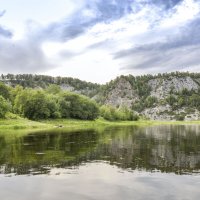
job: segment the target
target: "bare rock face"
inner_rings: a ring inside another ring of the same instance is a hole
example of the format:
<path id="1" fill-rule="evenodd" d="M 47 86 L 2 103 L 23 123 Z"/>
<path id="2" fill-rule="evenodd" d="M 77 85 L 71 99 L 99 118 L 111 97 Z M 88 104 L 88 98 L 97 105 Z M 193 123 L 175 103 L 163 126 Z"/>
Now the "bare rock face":
<path id="1" fill-rule="evenodd" d="M 200 78 L 196 78 L 195 80 L 200 86 Z"/>
<path id="2" fill-rule="evenodd" d="M 181 78 L 177 77 L 171 77 L 168 79 L 163 79 L 159 78 L 150 80 L 148 83 L 151 89 L 151 96 L 154 96 L 158 98 L 159 99 L 163 99 L 167 97 L 170 93 L 172 90 L 174 94 L 176 92 L 180 92 L 184 89 L 186 89 L 189 91 L 194 90 L 198 90 L 199 86 L 191 77 L 185 77 Z"/>
<path id="3" fill-rule="evenodd" d="M 111 105 L 115 107 L 124 106 L 128 107 L 130 108 L 135 101 L 139 99 L 138 95 L 137 95 L 136 91 L 133 90 L 131 84 L 129 82 L 122 78 L 120 78 L 116 85 L 115 84 L 114 89 L 111 90 L 106 99 L 105 104 L 107 105 Z"/>
<path id="4" fill-rule="evenodd" d="M 186 115 L 184 119 L 186 121 L 192 121 L 199 120 L 200 118 L 200 113 L 196 108 L 195 111 L 192 113 Z"/>
<path id="5" fill-rule="evenodd" d="M 141 114 L 148 118 L 148 119 L 152 120 L 156 120 L 163 121 L 161 120 L 167 121 L 165 120 L 169 121 L 173 119 L 173 117 L 167 114 L 167 113 L 171 111 L 171 106 L 167 105 L 163 105 L 161 106 L 157 106 L 153 108 L 148 108 L 144 110 Z"/>
<path id="6" fill-rule="evenodd" d="M 176 115 L 179 115 L 181 114 L 185 117 L 181 120 L 188 121 L 192 121 L 199 120 L 200 118 L 200 112 L 196 109 L 192 112 L 191 113 L 187 113 L 187 107 L 183 107 L 183 108 L 177 110 L 173 110 L 171 106 L 167 104 L 168 105 L 157 106 L 153 108 L 148 108 L 144 110 L 141 114 L 147 118 L 151 120 L 166 121 L 175 121 L 176 119 Z"/>
<path id="7" fill-rule="evenodd" d="M 77 90 L 72 86 L 68 84 L 61 84 L 60 86 L 61 90 L 66 91 L 73 92 L 78 94 L 82 94 L 88 96 L 92 93 L 94 93 L 94 90 L 88 89 L 90 88 L 85 88 L 81 90 Z M 95 99 L 94 96 L 93 99 Z"/>
<path id="8" fill-rule="evenodd" d="M 197 91 L 200 87 L 200 83 L 198 83 L 198 80 L 192 79 L 190 76 L 182 77 L 171 76 L 166 78 L 167 77 L 156 78 L 152 79 L 147 82 L 147 88 L 149 85 L 150 91 L 150 96 L 154 96 L 158 99 L 158 103 L 149 108 L 145 108 L 142 112 L 138 113 L 151 120 L 168 121 L 175 120 L 179 119 L 188 121 L 191 120 L 200 120 L 200 111 L 196 110 L 192 112 L 187 110 L 189 109 L 187 107 L 176 110 L 173 110 L 169 104 L 165 103 L 165 99 L 172 93 L 175 97 L 177 93 L 182 92 L 185 88 L 189 91 Z M 119 78 L 115 83 L 112 89 L 105 98 L 105 104 L 110 105 L 116 107 L 125 106 L 131 108 L 135 102 L 140 102 L 142 98 L 130 83 L 124 78 Z"/>

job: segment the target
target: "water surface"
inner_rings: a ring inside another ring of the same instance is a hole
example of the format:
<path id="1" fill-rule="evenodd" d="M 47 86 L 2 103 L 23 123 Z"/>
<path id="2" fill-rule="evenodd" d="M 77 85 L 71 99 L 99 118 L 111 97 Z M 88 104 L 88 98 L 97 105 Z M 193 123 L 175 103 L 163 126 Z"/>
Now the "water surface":
<path id="1" fill-rule="evenodd" d="M 154 199 L 195 200 L 199 199 L 200 193 L 200 126 L 195 125 L 179 126 L 167 126 L 139 127 L 125 127 L 109 128 L 93 130 L 68 132 L 62 129 L 26 134 L 4 133 L 0 133 L 0 199 L 7 200 L 52 200 L 62 200 L 67 199 L 71 200 L 94 199 L 102 200 L 105 199 L 134 199 L 139 200 Z"/>

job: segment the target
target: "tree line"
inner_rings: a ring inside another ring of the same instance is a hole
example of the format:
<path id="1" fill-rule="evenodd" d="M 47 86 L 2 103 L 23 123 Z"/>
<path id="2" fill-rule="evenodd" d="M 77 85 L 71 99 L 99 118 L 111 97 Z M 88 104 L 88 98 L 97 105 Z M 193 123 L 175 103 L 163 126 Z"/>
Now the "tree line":
<path id="1" fill-rule="evenodd" d="M 102 106 L 98 105 L 95 101 L 83 95 L 78 94 L 71 92 L 62 91 L 60 87 L 54 84 L 50 85 L 46 89 L 42 89 L 24 88 L 18 84 L 16 87 L 9 87 L 4 84 L 0 81 L 0 118 L 5 118 L 6 113 L 13 113 L 20 116 L 33 120 L 46 119 L 54 119 L 63 118 L 68 119 L 68 118 L 84 120 L 93 120 L 101 116 L 108 120 L 136 120 L 132 111 L 128 110 L 127 108 L 119 109 L 113 108 L 109 106 Z"/>
<path id="2" fill-rule="evenodd" d="M 24 87 L 28 87 L 32 88 L 39 87 L 45 88 L 49 86 L 51 84 L 61 85 L 64 84 L 69 85 L 75 89 L 73 90 L 83 90 L 85 89 L 96 90 L 100 88 L 100 85 L 96 83 L 93 83 L 80 80 L 76 78 L 66 77 L 55 77 L 44 75 L 23 74 L 16 74 L 18 75 L 9 74 L 5 75 L 3 73 L 0 77 L 1 80 L 5 82 L 9 82 L 14 86 L 18 85 L 22 85 Z"/>

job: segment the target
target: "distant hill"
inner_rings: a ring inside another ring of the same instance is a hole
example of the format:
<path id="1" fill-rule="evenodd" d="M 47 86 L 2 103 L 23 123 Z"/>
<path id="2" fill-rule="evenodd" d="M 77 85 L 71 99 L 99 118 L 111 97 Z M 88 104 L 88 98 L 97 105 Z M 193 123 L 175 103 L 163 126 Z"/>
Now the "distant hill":
<path id="1" fill-rule="evenodd" d="M 67 90 L 83 94 L 91 98 L 95 99 L 98 103 L 103 104 L 110 105 L 114 107 L 118 107 L 125 106 L 137 112 L 144 117 L 155 120 L 196 120 L 200 119 L 200 73 L 178 72 L 172 72 L 174 73 L 169 73 L 154 75 L 133 76 L 131 75 L 118 77 L 115 79 L 104 85 L 96 84 L 72 78 L 55 77 L 47 76 L 26 74 L 18 75 L 14 75 L 10 74 L 6 75 L 1 75 L 1 81 L 11 86 L 14 86 L 18 84 L 24 87 L 39 88 L 45 88 L 52 84 L 59 85 L 63 90 Z"/>
<path id="2" fill-rule="evenodd" d="M 54 84 L 58 85 L 64 90 L 71 91 L 85 95 L 91 97 L 98 93 L 100 89 L 101 86 L 98 84 L 88 82 L 79 80 L 79 79 L 68 77 L 55 77 L 43 75 L 22 74 L 15 75 L 11 74 L 3 75 L 3 73 L 0 77 L 0 80 L 6 84 L 13 87 L 17 85 L 21 85 L 25 88 L 29 87 L 32 88 L 41 88 L 46 89 L 49 85 Z"/>

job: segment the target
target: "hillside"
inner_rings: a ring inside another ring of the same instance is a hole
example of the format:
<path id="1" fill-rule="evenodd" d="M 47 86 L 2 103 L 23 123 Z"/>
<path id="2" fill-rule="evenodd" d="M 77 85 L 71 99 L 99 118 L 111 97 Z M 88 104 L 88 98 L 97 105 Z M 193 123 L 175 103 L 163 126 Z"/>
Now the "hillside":
<path id="1" fill-rule="evenodd" d="M 105 103 L 117 107 L 125 105 L 147 118 L 154 120 L 196 120 L 200 119 L 200 74 L 196 73 L 183 73 L 175 72 L 177 73 L 161 74 L 155 76 L 149 75 L 137 77 L 130 76 L 122 76 L 109 83 L 105 86 Z"/>
<path id="2" fill-rule="evenodd" d="M 77 79 L 45 76 L 37 75 L 12 75 L 10 74 L 1 76 L 1 80 L 8 85 L 13 86 L 18 84 L 24 87 L 39 88 L 45 88 L 52 84 L 55 84 L 60 86 L 62 90 L 66 90 L 71 91 L 88 96 L 93 99 L 95 99 L 98 103 L 112 106 L 117 108 L 125 106 L 143 116 L 149 119 L 156 120 L 196 120 L 200 119 L 200 73 L 190 73 L 186 72 L 184 73 L 177 72 L 173 73 L 159 74 L 154 76 L 152 75 L 137 76 L 135 77 L 131 75 L 127 76 L 121 76 L 104 85 L 90 83 Z"/>
<path id="3" fill-rule="evenodd" d="M 30 88 L 40 88 L 44 89 L 48 87 L 49 85 L 54 84 L 58 85 L 60 86 L 62 90 L 70 91 L 85 95 L 91 97 L 98 93 L 100 89 L 100 85 L 95 83 L 92 83 L 69 77 L 55 77 L 43 75 L 22 74 L 15 75 L 11 74 L 3 75 L 3 73 L 0 77 L 0 81 L 4 82 L 7 85 L 14 87 L 17 85 L 21 85 L 25 88 L 29 87 Z"/>

